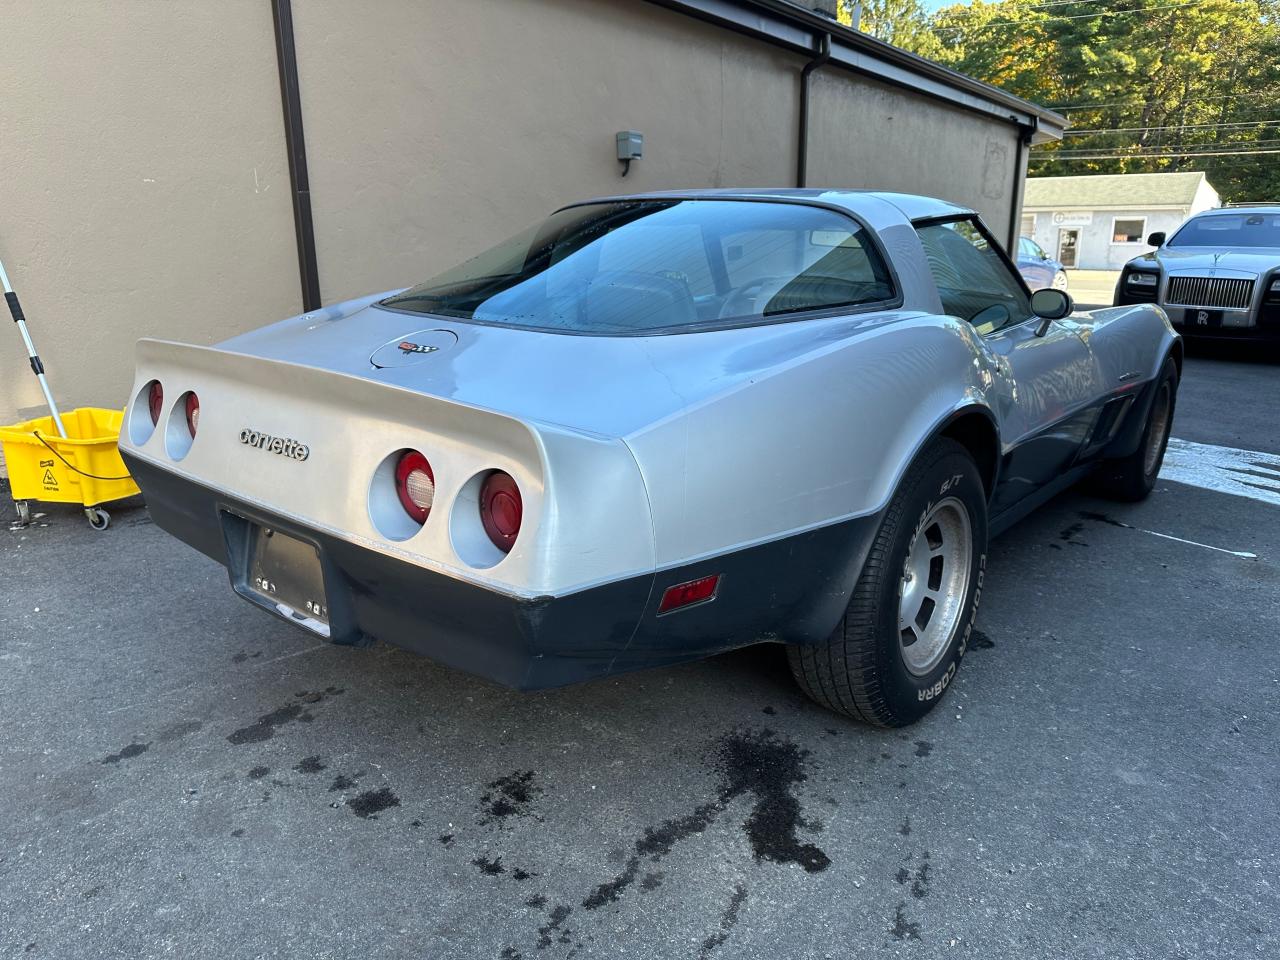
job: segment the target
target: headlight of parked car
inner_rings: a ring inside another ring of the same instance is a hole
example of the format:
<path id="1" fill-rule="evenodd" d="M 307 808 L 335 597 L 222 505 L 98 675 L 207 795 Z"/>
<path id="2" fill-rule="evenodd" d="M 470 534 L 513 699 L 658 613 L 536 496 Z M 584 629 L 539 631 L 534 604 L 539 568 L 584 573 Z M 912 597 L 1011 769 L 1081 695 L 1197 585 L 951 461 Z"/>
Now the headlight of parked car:
<path id="1" fill-rule="evenodd" d="M 1126 284 L 1131 287 L 1146 288 L 1152 288 L 1158 285 L 1158 275 L 1153 273 L 1133 272 L 1128 275 L 1126 280 Z"/>

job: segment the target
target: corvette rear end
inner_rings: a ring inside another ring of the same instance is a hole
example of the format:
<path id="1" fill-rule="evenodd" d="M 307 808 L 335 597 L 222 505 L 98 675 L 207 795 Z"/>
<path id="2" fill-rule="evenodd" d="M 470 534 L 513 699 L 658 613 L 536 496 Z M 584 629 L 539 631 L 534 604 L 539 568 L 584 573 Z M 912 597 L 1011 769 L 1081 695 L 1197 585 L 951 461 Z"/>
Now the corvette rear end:
<path id="1" fill-rule="evenodd" d="M 653 572 L 653 540 L 644 488 L 635 461 L 622 443 L 524 422 L 505 415 L 344 373 L 215 349 L 144 340 L 140 345 L 138 382 L 120 445 L 159 525 L 227 566 L 239 595 L 335 642 L 356 643 L 378 637 L 517 687 L 542 686 L 577 678 L 590 664 L 605 664 L 624 649 L 646 603 Z M 551 631 L 561 640 L 559 661 L 541 656 L 540 637 Z M 613 534 L 603 546 L 593 532 L 606 523 Z M 195 397 L 197 417 L 186 416 Z"/>

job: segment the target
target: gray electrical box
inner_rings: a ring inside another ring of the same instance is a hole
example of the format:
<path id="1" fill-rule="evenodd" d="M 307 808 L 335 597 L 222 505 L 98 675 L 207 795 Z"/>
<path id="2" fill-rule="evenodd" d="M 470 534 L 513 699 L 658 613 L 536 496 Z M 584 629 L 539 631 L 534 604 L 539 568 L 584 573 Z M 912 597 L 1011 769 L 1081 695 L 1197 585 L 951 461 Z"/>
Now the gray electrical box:
<path id="1" fill-rule="evenodd" d="M 637 131 L 620 131 L 616 134 L 617 150 L 617 159 L 621 161 L 638 159 L 642 157 L 643 151 L 643 134 Z"/>

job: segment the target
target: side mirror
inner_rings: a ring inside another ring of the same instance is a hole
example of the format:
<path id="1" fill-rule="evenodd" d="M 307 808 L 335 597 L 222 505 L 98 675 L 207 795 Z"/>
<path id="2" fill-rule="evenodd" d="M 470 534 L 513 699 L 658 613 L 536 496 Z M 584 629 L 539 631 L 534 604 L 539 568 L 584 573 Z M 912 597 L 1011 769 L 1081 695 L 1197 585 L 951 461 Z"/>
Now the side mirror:
<path id="1" fill-rule="evenodd" d="M 1166 232 L 1153 232 L 1148 236 L 1147 241 L 1148 245 L 1156 247 L 1159 247 L 1164 245 L 1166 238 Z"/>
<path id="2" fill-rule="evenodd" d="M 1042 320 L 1036 331 L 1036 336 L 1043 337 L 1052 321 L 1062 319 L 1070 315 L 1074 308 L 1073 299 L 1064 291 L 1053 288 L 1044 288 L 1034 292 L 1031 296 L 1030 305 L 1034 314 Z"/>

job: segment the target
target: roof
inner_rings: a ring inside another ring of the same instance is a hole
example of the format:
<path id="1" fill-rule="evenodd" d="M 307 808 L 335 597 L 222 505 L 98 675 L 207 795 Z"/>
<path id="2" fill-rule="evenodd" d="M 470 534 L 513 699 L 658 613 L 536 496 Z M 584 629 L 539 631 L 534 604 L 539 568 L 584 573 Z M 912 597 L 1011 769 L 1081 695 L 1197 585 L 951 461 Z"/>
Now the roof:
<path id="1" fill-rule="evenodd" d="M 1205 172 L 1194 172 L 1043 177 L 1029 178 L 1026 182 L 1023 210 L 1065 210 L 1188 208 L 1192 206 L 1201 184 L 1205 182 Z"/>
<path id="2" fill-rule="evenodd" d="M 1060 140 L 1068 122 L 1063 115 L 945 66 L 892 45 L 812 10 L 813 3 L 798 3 L 793 0 L 649 0 L 647 1 L 776 45 L 812 59 L 819 52 L 821 37 L 829 37 L 830 55 L 827 65 L 848 70 L 971 111 L 1021 126 L 1034 144 Z"/>
<path id="3" fill-rule="evenodd" d="M 622 202 L 642 200 L 704 199 L 737 200 L 755 200 L 768 199 L 815 203 L 842 208 L 857 213 L 859 198 L 870 197 L 894 205 L 907 219 L 914 220 L 972 214 L 972 209 L 927 196 L 872 190 L 819 188 L 771 188 L 699 188 L 682 190 L 649 191 L 643 193 L 600 197 L 573 203 L 567 206 L 578 206 L 603 202 Z"/>

